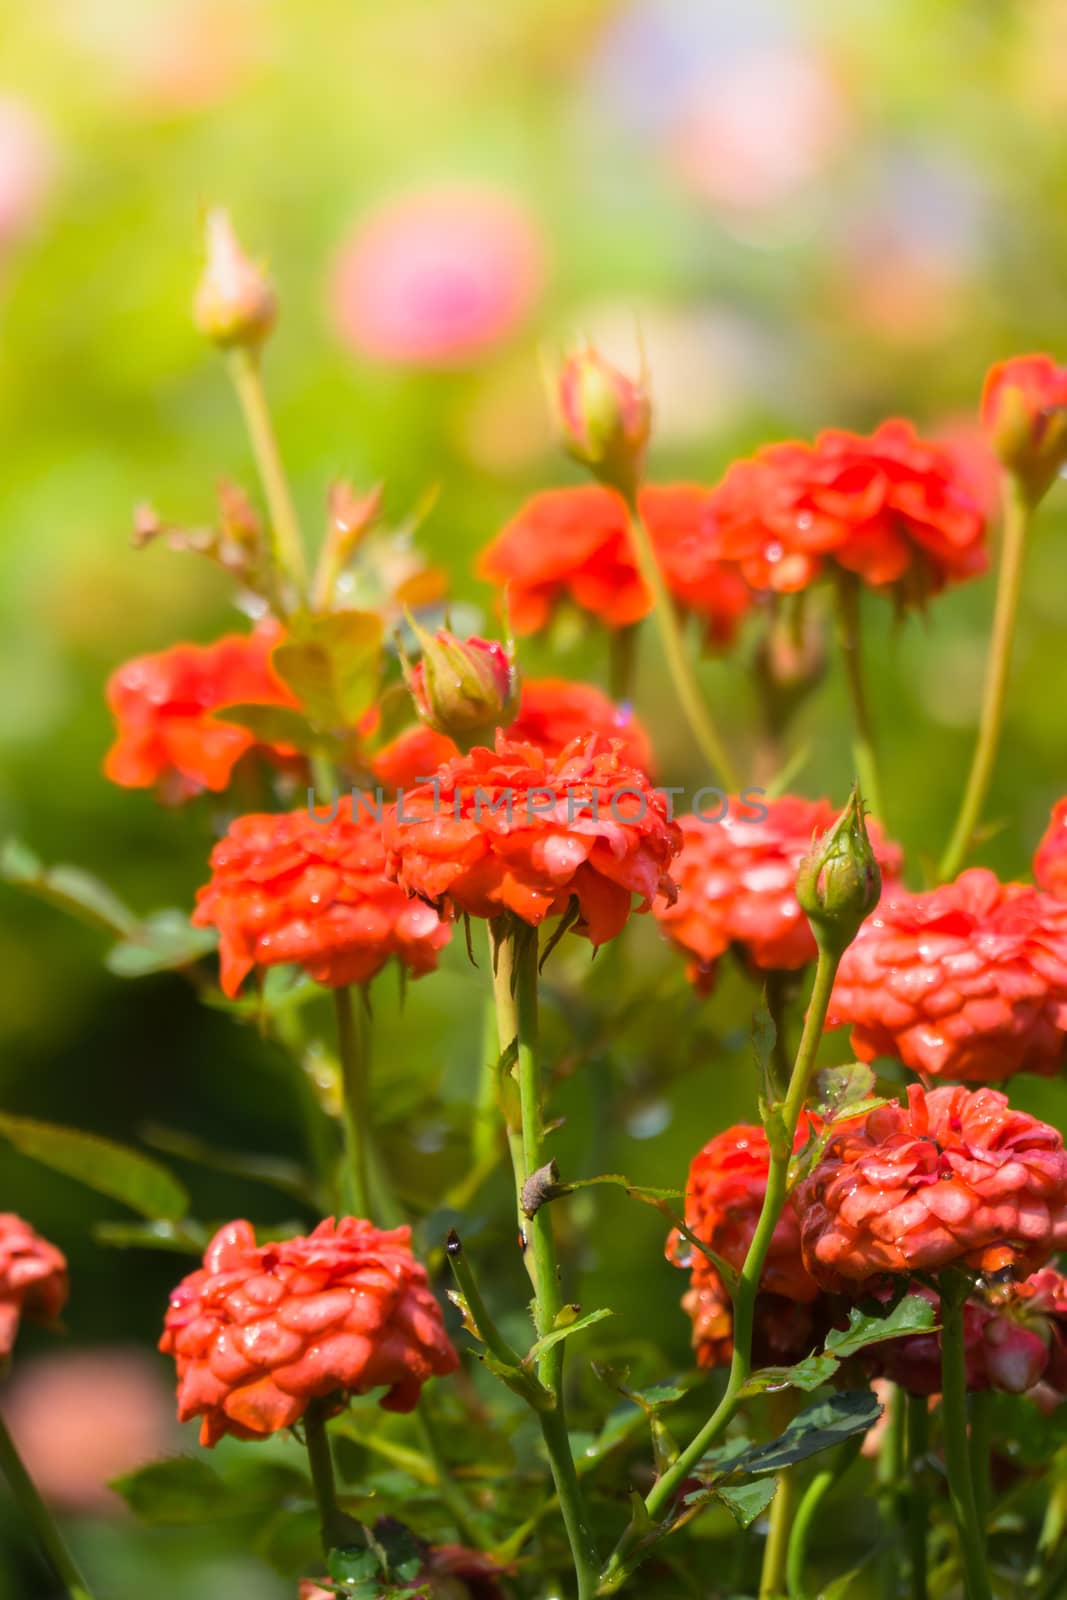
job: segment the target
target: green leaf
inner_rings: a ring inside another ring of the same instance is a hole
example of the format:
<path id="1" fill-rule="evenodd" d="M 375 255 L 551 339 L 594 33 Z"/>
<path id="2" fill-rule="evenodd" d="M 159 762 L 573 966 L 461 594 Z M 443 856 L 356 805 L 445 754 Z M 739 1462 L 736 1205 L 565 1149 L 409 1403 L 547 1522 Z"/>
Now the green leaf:
<path id="1" fill-rule="evenodd" d="M 196 928 L 190 922 L 186 913 L 176 909 L 165 909 L 148 916 L 133 929 L 126 938 L 109 951 L 105 963 L 109 971 L 120 977 L 135 978 L 157 972 L 184 968 L 207 955 L 217 947 L 217 935 L 213 929 Z"/>
<path id="2" fill-rule="evenodd" d="M 892 1308 L 876 1305 L 872 1311 L 870 1301 L 850 1308 L 848 1330 L 832 1330 L 825 1339 L 825 1351 L 842 1360 L 872 1344 L 905 1335 L 931 1332 L 936 1326 L 935 1307 L 921 1295 L 906 1294 Z"/>
<path id="3" fill-rule="evenodd" d="M 754 1480 L 747 1484 L 732 1486 L 722 1486 L 713 1491 L 714 1497 L 722 1501 L 731 1512 L 740 1528 L 745 1531 L 766 1511 L 774 1497 L 778 1484 L 776 1476 Z"/>
<path id="4" fill-rule="evenodd" d="M 218 721 L 239 726 L 250 732 L 260 744 L 291 746 L 300 751 L 310 751 L 322 748 L 323 736 L 312 728 L 304 714 L 294 707 L 253 702 L 225 705 L 212 709 L 211 716 Z"/>
<path id="5" fill-rule="evenodd" d="M 531 1362 L 553 1346 L 577 1333 L 581 1332 L 615 1313 L 610 1308 L 601 1308 L 576 1319 L 561 1327 L 557 1327 L 534 1343 L 524 1358 L 525 1363 Z"/>
<path id="6" fill-rule="evenodd" d="M 210 1233 L 200 1224 L 186 1219 L 180 1222 L 161 1221 L 138 1223 L 99 1222 L 93 1226 L 92 1235 L 96 1241 L 109 1247 L 154 1249 L 197 1257 L 202 1256 L 210 1239 Z"/>
<path id="7" fill-rule="evenodd" d="M 279 1462 L 246 1463 L 226 1477 L 202 1459 L 180 1456 L 156 1461 L 113 1480 L 109 1486 L 123 1498 L 137 1517 L 151 1527 L 208 1523 L 224 1518 L 244 1515 L 275 1505 L 282 1497 L 311 1495 L 310 1483 L 300 1470 Z"/>
<path id="8" fill-rule="evenodd" d="M 857 1433 L 867 1432 L 881 1413 L 882 1407 L 871 1391 L 863 1390 L 836 1394 L 811 1406 L 794 1418 L 780 1437 L 770 1443 L 747 1451 L 734 1459 L 723 1474 L 724 1478 L 748 1478 L 779 1472 L 811 1456 L 836 1446 Z"/>
<path id="9" fill-rule="evenodd" d="M 831 1120 L 841 1117 L 848 1108 L 870 1096 L 875 1086 L 875 1074 L 870 1066 L 861 1062 L 854 1062 L 846 1065 L 825 1067 L 816 1074 L 815 1085 L 815 1103 L 820 1115 Z"/>
<path id="10" fill-rule="evenodd" d="M 130 937 L 138 927 L 137 917 L 108 887 L 90 874 L 77 867 L 64 865 L 45 867 L 32 851 L 18 840 L 9 839 L 0 850 L 0 878 L 73 914 L 93 926 L 124 937 Z"/>
<path id="11" fill-rule="evenodd" d="M 776 1392 L 790 1387 L 809 1392 L 816 1389 L 831 1379 L 838 1369 L 839 1364 L 835 1356 L 826 1354 L 815 1354 L 790 1367 L 767 1367 L 753 1372 L 740 1391 L 740 1397 L 746 1397 L 768 1392 Z"/>
<path id="12" fill-rule="evenodd" d="M 154 1149 L 215 1171 L 261 1183 L 299 1201 L 313 1205 L 318 1203 L 314 1180 L 298 1163 L 279 1157 L 262 1156 L 216 1148 L 190 1134 L 152 1124 L 141 1131 L 142 1139 Z"/>
<path id="13" fill-rule="evenodd" d="M 81 1182 L 97 1192 L 117 1200 L 149 1219 L 177 1221 L 188 1211 L 189 1195 L 177 1179 L 162 1165 L 135 1150 L 99 1136 L 30 1119 L 0 1113 L 0 1135 L 24 1155 Z"/>
<path id="14" fill-rule="evenodd" d="M 355 726 L 372 704 L 377 690 L 381 667 L 383 629 L 381 620 L 375 613 L 351 610 L 316 616 L 300 613 L 289 620 L 289 637 L 272 652 L 272 665 L 301 702 L 313 722 L 328 730 Z"/>

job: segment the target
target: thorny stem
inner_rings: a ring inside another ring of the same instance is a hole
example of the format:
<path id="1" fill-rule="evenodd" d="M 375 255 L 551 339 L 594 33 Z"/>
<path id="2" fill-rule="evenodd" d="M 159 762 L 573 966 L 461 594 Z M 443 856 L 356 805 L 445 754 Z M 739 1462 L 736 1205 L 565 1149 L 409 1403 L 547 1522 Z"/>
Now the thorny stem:
<path id="1" fill-rule="evenodd" d="M 941 1280 L 942 1416 L 946 1467 L 951 1501 L 957 1525 L 967 1600 L 993 1600 L 987 1571 L 984 1532 L 980 1524 L 973 1483 L 967 1432 L 967 1400 L 963 1310 L 966 1292 L 946 1274 Z"/>
<path id="2" fill-rule="evenodd" d="M 61 1581 L 70 1600 L 93 1600 L 92 1592 L 78 1567 L 50 1513 L 26 1468 L 4 1421 L 0 1415 L 0 1467 L 14 1498 L 56 1575 Z"/>
<path id="3" fill-rule="evenodd" d="M 303 543 L 295 509 L 270 415 L 257 351 L 239 345 L 228 353 L 228 366 L 245 422 L 267 505 L 274 558 L 281 573 L 290 580 L 301 598 L 305 593 L 307 578 Z"/>
<path id="4" fill-rule="evenodd" d="M 515 1068 L 521 1111 L 521 1128 L 518 1141 L 509 1128 L 509 1143 L 516 1166 L 520 1232 L 534 1288 L 533 1313 L 538 1339 L 552 1332 L 563 1307 L 550 1204 L 541 1204 L 530 1218 L 522 1210 L 522 1190 L 527 1180 L 545 1165 L 542 1076 L 539 1054 L 537 986 L 538 982 L 538 932 L 515 918 L 493 928 L 495 964 L 494 984 L 501 1054 L 515 1044 L 517 1051 Z M 554 1403 L 537 1411 L 572 1554 L 580 1600 L 591 1600 L 596 1586 L 599 1563 L 572 1454 L 565 1414 L 563 1388 L 564 1340 L 539 1354 L 535 1370 Z"/>
<path id="5" fill-rule="evenodd" d="M 861 790 L 874 815 L 884 824 L 885 814 L 863 667 L 860 610 L 860 583 L 855 574 L 839 570 L 836 576 L 835 593 L 838 640 L 852 714 L 854 763 Z"/>
<path id="6" fill-rule="evenodd" d="M 814 1070 L 819 1044 L 841 953 L 820 942 L 814 982 L 786 1099 L 781 1108 L 781 1136 L 772 1152 L 765 1195 L 758 1223 L 734 1292 L 734 1348 L 726 1389 L 714 1413 L 667 1471 L 662 1474 L 644 1500 L 649 1517 L 655 1521 L 668 1511 L 683 1483 L 732 1418 L 740 1401 L 740 1392 L 751 1373 L 751 1351 L 756 1295 L 771 1240 L 787 1197 L 789 1169 L 794 1140 Z M 621 1587 L 634 1563 L 626 1562 L 637 1536 L 627 1529 L 604 1570 L 597 1594 L 611 1594 Z"/>
<path id="7" fill-rule="evenodd" d="M 939 868 L 939 881 L 955 879 L 967 858 L 988 792 L 999 746 L 1020 592 L 1024 553 L 1032 511 L 1016 476 L 1007 473 L 1004 484 L 1003 534 L 995 605 L 978 734 L 967 783 L 955 827 Z"/>
<path id="8" fill-rule="evenodd" d="M 739 788 L 738 776 L 706 705 L 692 668 L 672 599 L 662 574 L 650 536 L 634 500 L 628 505 L 628 521 L 631 543 L 638 569 L 652 597 L 654 618 L 675 692 L 694 739 L 704 759 L 732 792 Z"/>

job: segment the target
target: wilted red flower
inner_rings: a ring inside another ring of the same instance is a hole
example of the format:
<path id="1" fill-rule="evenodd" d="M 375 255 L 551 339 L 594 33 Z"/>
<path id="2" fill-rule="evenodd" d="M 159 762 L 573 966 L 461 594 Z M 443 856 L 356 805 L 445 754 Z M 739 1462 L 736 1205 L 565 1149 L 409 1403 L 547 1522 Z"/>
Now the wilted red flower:
<path id="1" fill-rule="evenodd" d="M 1067 1321 L 1067 1280 L 1053 1268 L 1043 1268 L 1023 1281 L 974 1293 L 963 1305 L 963 1321 L 967 1388 L 972 1391 L 992 1388 L 1015 1394 L 1026 1393 L 1057 1367 Z M 941 1334 L 936 1329 L 928 1333 L 907 1335 L 868 1347 L 867 1358 L 881 1373 L 913 1394 L 930 1396 L 942 1392 Z M 909 1285 L 909 1293 L 920 1295 L 935 1307 L 935 1319 L 939 1321 L 940 1298 L 933 1290 L 921 1285 Z"/>
<path id="2" fill-rule="evenodd" d="M 976 575 L 987 567 L 983 514 L 951 449 L 920 439 L 909 422 L 892 420 L 881 424 L 869 438 L 841 431 L 822 432 L 813 444 L 790 442 L 764 447 L 752 458 L 735 463 L 712 494 L 706 511 L 709 551 L 719 559 L 735 562 L 752 587 L 789 592 L 805 588 L 818 577 L 828 559 L 873 587 L 891 589 L 902 602 L 919 601 L 953 581 Z"/>
<path id="3" fill-rule="evenodd" d="M 453 1372 L 459 1364 L 423 1267 L 412 1254 L 408 1226 L 382 1232 L 361 1218 L 326 1219 L 308 1236 L 257 1245 L 249 1222 L 231 1222 L 218 1232 L 205 1253 L 204 1266 L 186 1277 L 171 1296 L 159 1349 L 175 1357 L 178 1379 L 178 1416 L 181 1421 L 202 1417 L 200 1443 L 211 1446 L 226 1433 L 245 1439 L 262 1438 L 298 1422 L 312 1399 L 328 1399 L 333 1411 L 342 1410 L 349 1396 L 384 1387 L 383 1409 L 405 1412 L 414 1409 L 425 1380 Z"/>
<path id="4" fill-rule="evenodd" d="M 649 773 L 652 765 L 651 743 L 644 728 L 628 707 L 616 705 L 602 690 L 592 685 L 551 678 L 522 681 L 518 714 L 505 731 L 509 741 L 533 744 L 549 756 L 556 756 L 574 740 L 596 734 L 609 741 L 618 741 L 622 761 Z M 377 754 L 373 764 L 374 775 L 383 781 L 405 789 L 432 775 L 441 764 L 460 754 L 453 741 L 422 726 L 406 731 Z"/>
<path id="5" fill-rule="evenodd" d="M 23 1314 L 35 1321 L 49 1324 L 57 1320 L 67 1301 L 69 1286 L 66 1259 L 58 1249 L 34 1231 L 32 1227 L 16 1214 L 3 1212 L 0 1216 L 0 1361 L 6 1360 L 13 1350 Z"/>
<path id="6" fill-rule="evenodd" d="M 1050 823 L 1038 846 L 1033 859 L 1034 878 L 1039 887 L 1059 900 L 1067 900 L 1067 797 L 1056 802 L 1052 809 Z"/>
<path id="7" fill-rule="evenodd" d="M 765 1195 L 770 1162 L 767 1136 L 760 1126 L 739 1124 L 713 1137 L 691 1161 L 686 1189 L 685 1222 L 692 1232 L 736 1270 L 742 1267 L 756 1229 Z M 775 1364 L 800 1359 L 813 1348 L 821 1292 L 802 1261 L 799 1219 L 789 1198 L 776 1225 L 761 1277 L 756 1309 L 755 1338 L 758 1362 Z M 680 1302 L 693 1321 L 693 1346 L 700 1366 L 710 1368 L 727 1363 L 732 1352 L 732 1304 L 716 1267 L 680 1233 L 673 1229 L 665 1246 L 668 1261 L 691 1269 L 690 1288 Z M 798 1131 L 795 1148 L 801 1148 L 809 1136 L 812 1121 L 806 1115 Z"/>
<path id="8" fill-rule="evenodd" d="M 410 900 L 385 874 L 385 851 L 372 797 L 362 796 L 354 815 L 351 795 L 338 799 L 331 820 L 318 819 L 308 809 L 282 814 L 250 814 L 238 818 L 211 852 L 212 879 L 198 892 L 193 924 L 219 929 L 221 981 L 224 992 L 234 996 L 251 969 L 293 962 L 303 967 L 316 982 L 332 987 L 368 982 L 394 955 L 415 977 L 433 970 L 451 932 L 431 906 Z"/>
<path id="9" fill-rule="evenodd" d="M 1006 467 L 1022 479 L 1035 499 L 1044 494 L 1067 458 L 1067 369 L 1043 353 L 1008 359 L 991 367 L 985 378 L 981 408 L 982 421 L 992 447 Z"/>
<path id="10" fill-rule="evenodd" d="M 597 946 L 620 932 L 630 914 L 635 893 L 646 911 L 656 896 L 674 894 L 668 867 L 681 842 L 676 827 L 666 819 L 666 801 L 641 771 L 625 764 L 619 752 L 594 738 L 575 741 L 556 757 L 549 757 L 532 745 L 512 742 L 498 733 L 495 751 L 480 747 L 442 766 L 433 782 L 408 791 L 384 824 L 390 871 L 408 893 L 473 916 L 491 918 L 510 911 L 535 927 L 548 917 L 566 912 L 574 898 L 579 912 L 575 928 Z"/>
<path id="11" fill-rule="evenodd" d="M 477 564 L 478 575 L 507 589 L 509 616 L 516 633 L 528 635 L 546 626 L 557 604 L 566 599 L 612 628 L 636 623 L 651 610 L 651 599 L 635 565 L 630 544 L 625 503 L 613 490 L 598 486 L 546 491 L 534 496 L 481 554 Z M 678 602 L 704 619 L 709 637 L 718 643 L 728 643 L 752 601 L 751 591 L 734 570 L 715 559 L 703 525 L 709 490 L 695 485 L 645 486 L 638 503 L 669 587 Z"/>
<path id="12" fill-rule="evenodd" d="M 280 625 L 266 621 L 249 636 L 228 635 L 207 646 L 180 644 L 163 652 L 135 658 L 117 669 L 108 682 L 107 700 L 118 726 L 118 735 L 105 760 L 105 774 L 118 785 L 135 788 L 159 785 L 164 798 L 181 801 L 205 790 L 224 791 L 239 759 L 255 747 L 279 761 L 296 755 L 291 746 L 258 746 L 252 731 L 211 714 L 226 706 L 244 703 L 293 707 L 297 701 L 270 666 L 270 654 L 283 637 Z"/>
<path id="13" fill-rule="evenodd" d="M 1011 1110 L 1004 1095 L 987 1088 L 942 1087 L 929 1092 L 912 1084 L 906 1108 L 894 1103 L 873 1110 L 864 1120 L 848 1123 L 832 1136 L 816 1167 L 794 1190 L 805 1265 L 822 1286 L 831 1291 L 887 1273 L 910 1275 L 965 1264 L 988 1273 L 1010 1266 L 1018 1277 L 1033 1272 L 1067 1242 L 1067 1155 L 1059 1132 L 1022 1111 Z"/>
<path id="14" fill-rule="evenodd" d="M 1023 1070 L 1049 1075 L 1058 1072 L 1067 1050 L 1067 906 L 1025 884 L 1001 884 L 992 872 L 977 867 L 963 872 L 956 881 L 920 895 L 889 888 L 841 960 L 828 1014 L 828 1027 L 852 1024 L 852 1045 L 861 1060 L 893 1055 L 919 1074 L 973 1082 L 1001 1080 Z"/>
<path id="15" fill-rule="evenodd" d="M 680 890 L 673 905 L 655 907 L 655 916 L 669 939 L 689 956 L 688 973 L 703 992 L 711 986 L 717 961 L 732 944 L 742 951 L 750 965 L 761 970 L 795 970 L 816 959 L 815 938 L 795 896 L 796 873 L 814 838 L 830 828 L 840 813 L 827 799 L 811 800 L 789 795 L 765 802 L 754 790 L 752 799 L 731 799 L 726 816 L 718 823 L 690 814 L 679 819 L 684 848 L 672 870 Z M 868 827 L 882 873 L 889 879 L 901 870 L 902 856 L 898 846 L 883 839 L 875 822 Z"/>

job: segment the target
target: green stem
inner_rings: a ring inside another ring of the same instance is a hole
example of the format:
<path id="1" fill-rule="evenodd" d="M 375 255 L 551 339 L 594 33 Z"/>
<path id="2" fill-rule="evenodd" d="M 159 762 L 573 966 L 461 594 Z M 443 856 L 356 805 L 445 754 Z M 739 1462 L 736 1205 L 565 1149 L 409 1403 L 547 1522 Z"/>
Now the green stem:
<path id="1" fill-rule="evenodd" d="M 967 1600 L 993 1600 L 987 1571 L 984 1534 L 979 1519 L 973 1484 L 967 1430 L 967 1400 L 963 1308 L 967 1292 L 946 1276 L 941 1280 L 942 1417 L 946 1467 L 951 1501 L 957 1525 Z"/>
<path id="2" fill-rule="evenodd" d="M 879 1512 L 883 1528 L 887 1535 L 882 1541 L 879 1557 L 879 1584 L 882 1600 L 895 1600 L 899 1592 L 900 1560 L 899 1540 L 902 1522 L 902 1495 L 906 1442 L 906 1404 L 904 1391 L 898 1385 L 891 1385 L 886 1410 L 886 1422 L 878 1451 L 877 1474 Z"/>
<path id="3" fill-rule="evenodd" d="M 354 1012 L 351 988 L 346 986 L 333 989 L 342 1077 L 343 1115 L 347 1164 L 344 1184 L 346 1203 L 355 1215 L 372 1220 L 372 1165 L 370 1141 L 370 1104 L 364 1031 Z"/>
<path id="4" fill-rule="evenodd" d="M 787 1469 L 778 1475 L 776 1492 L 771 1506 L 767 1536 L 763 1553 L 759 1592 L 759 1600 L 779 1600 L 785 1591 L 785 1574 L 790 1535 L 797 1498 L 797 1483 L 795 1470 Z M 796 1410 L 789 1390 L 783 1395 L 770 1397 L 776 1438 L 784 1431 Z M 787 1401 L 784 1406 L 774 1402 Z"/>
<path id="5" fill-rule="evenodd" d="M 826 1497 L 834 1485 L 844 1474 L 858 1455 L 863 1437 L 858 1436 L 841 1448 L 833 1465 L 823 1468 L 811 1481 L 802 1496 L 794 1518 L 789 1540 L 786 1567 L 787 1591 L 790 1600 L 808 1600 L 805 1578 L 810 1534 Z"/>
<path id="6" fill-rule="evenodd" d="M 70 1600 L 92 1600 L 92 1592 L 78 1567 L 50 1513 L 26 1468 L 4 1421 L 0 1415 L 0 1467 L 14 1498 L 52 1568 L 62 1583 Z"/>
<path id="7" fill-rule="evenodd" d="M 794 1140 L 814 1069 L 828 1006 L 841 953 L 820 942 L 815 978 L 788 1091 L 781 1109 L 781 1137 L 772 1153 L 761 1213 L 734 1292 L 734 1348 L 726 1389 L 713 1415 L 647 1494 L 644 1507 L 654 1521 L 667 1512 L 683 1483 L 732 1418 L 740 1402 L 740 1393 L 751 1373 L 751 1350 L 756 1297 L 771 1239 L 787 1197 L 789 1170 Z M 629 1531 L 624 1534 L 603 1573 L 598 1594 L 611 1594 L 620 1587 L 628 1575 L 627 1557 L 635 1536 Z"/>
<path id="8" fill-rule="evenodd" d="M 633 697 L 637 659 L 637 643 L 639 632 L 638 623 L 612 629 L 609 636 L 610 642 L 609 681 L 611 697 L 617 702 L 628 702 Z"/>
<path id="9" fill-rule="evenodd" d="M 312 1482 L 320 1517 L 321 1540 L 324 1553 L 328 1556 L 331 1550 L 342 1546 L 348 1542 L 347 1522 L 337 1505 L 332 1455 L 326 1427 L 326 1411 L 323 1401 L 314 1398 L 309 1404 L 304 1416 L 304 1432 Z"/>
<path id="10" fill-rule="evenodd" d="M 497 1108 L 497 1068 L 500 1051 L 498 1043 L 496 1013 L 492 997 L 486 997 L 481 1044 L 481 1056 L 474 1122 L 471 1138 L 470 1162 L 473 1169 L 480 1170 L 486 1167 L 494 1157 L 498 1147 Z"/>
<path id="11" fill-rule="evenodd" d="M 274 558 L 279 569 L 294 585 L 300 597 L 305 593 L 307 578 L 303 544 L 295 508 L 281 459 L 263 384 L 258 352 L 239 345 L 229 352 L 228 364 L 249 437 L 267 505 Z"/>
<path id="12" fill-rule="evenodd" d="M 674 604 L 662 574 L 649 533 L 635 503 L 630 503 L 628 520 L 632 547 L 638 569 L 652 597 L 654 618 L 675 692 L 696 744 L 715 775 L 720 776 L 730 790 L 736 792 L 739 787 L 738 776 L 707 708 L 688 656 Z"/>
<path id="13" fill-rule="evenodd" d="M 928 1449 L 929 1411 L 926 1397 L 909 1395 L 907 1401 L 907 1443 L 909 1467 L 908 1526 L 908 1542 L 910 1554 L 910 1572 L 911 1600 L 927 1600 L 927 1551 L 928 1495 L 919 1485 L 919 1478 Z"/>
<path id="14" fill-rule="evenodd" d="M 835 589 L 838 640 L 852 714 L 853 759 L 861 791 L 879 821 L 885 823 L 885 814 L 863 667 L 860 610 L 860 583 L 856 575 L 839 569 L 836 576 Z"/>
<path id="15" fill-rule="evenodd" d="M 534 1289 L 534 1323 L 539 1339 L 554 1330 L 563 1305 L 550 1205 L 542 1204 L 531 1217 L 522 1210 L 522 1192 L 527 1180 L 546 1164 L 538 1022 L 538 932 L 516 918 L 494 928 L 495 986 L 501 1054 L 516 1045 L 515 1067 L 521 1111 L 520 1142 L 509 1136 L 516 1173 L 521 1235 Z M 573 1458 L 566 1422 L 563 1389 L 564 1341 L 559 1341 L 537 1357 L 537 1377 L 552 1397 L 552 1405 L 537 1411 L 574 1563 L 579 1600 L 589 1600 L 595 1590 L 599 1563 Z"/>
<path id="16" fill-rule="evenodd" d="M 992 1496 L 991 1481 L 992 1425 L 992 1392 L 988 1390 L 973 1393 L 970 1397 L 970 1454 L 977 1512 L 983 1532 L 987 1527 Z"/>
<path id="17" fill-rule="evenodd" d="M 1032 510 L 1015 476 L 1009 473 L 1004 480 L 1003 534 L 994 615 L 977 738 L 968 779 L 955 827 L 939 867 L 940 882 L 957 877 L 968 855 L 987 795 L 999 746 L 1021 586 L 1023 559 Z"/>

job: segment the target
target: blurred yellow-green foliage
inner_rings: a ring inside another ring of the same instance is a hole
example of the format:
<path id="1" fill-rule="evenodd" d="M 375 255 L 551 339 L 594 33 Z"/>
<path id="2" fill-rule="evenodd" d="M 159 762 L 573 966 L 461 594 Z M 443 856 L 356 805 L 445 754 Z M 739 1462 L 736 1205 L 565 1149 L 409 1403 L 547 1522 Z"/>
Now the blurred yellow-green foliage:
<path id="1" fill-rule="evenodd" d="M 437 487 L 421 546 L 450 572 L 454 597 L 486 612 L 489 595 L 470 575 L 471 557 L 532 488 L 570 480 L 544 418 L 538 355 L 588 331 L 626 361 L 644 337 L 660 414 L 653 473 L 711 482 L 733 456 L 766 439 L 904 414 L 929 428 L 972 424 L 983 372 L 992 358 L 1036 348 L 1067 354 L 1067 2 L 1052 0 L 867 0 L 861 5 L 582 0 L 0 0 L 0 835 L 20 835 L 45 859 L 79 862 L 114 884 L 140 910 L 191 903 L 220 813 L 207 802 L 178 811 L 104 782 L 106 674 L 127 656 L 234 625 L 227 583 L 203 562 L 128 545 L 134 505 L 147 498 L 174 520 L 206 521 L 220 476 L 253 485 L 248 449 L 221 363 L 191 327 L 203 208 L 226 203 L 253 252 L 267 255 L 283 303 L 266 377 L 304 525 L 318 538 L 329 481 L 381 482 L 396 518 Z M 0 1103 L 129 1138 L 152 1121 L 196 1129 L 224 1145 L 291 1153 L 289 1092 L 271 1053 L 222 1017 L 202 1013 L 176 977 L 125 985 L 102 969 L 100 938 L 6 889 L 0 899 Z M 334 258 L 345 239 L 384 201 L 442 184 L 485 184 L 517 200 L 544 241 L 545 284 L 523 324 L 472 360 L 440 371 L 368 358 L 345 344 L 329 307 Z M 619 955 L 624 977 L 666 985 L 677 1024 L 621 1028 L 561 1090 L 571 1165 L 677 1184 L 695 1144 L 754 1105 L 743 1028 L 753 995 L 731 979 L 702 1012 L 645 926 Z M 988 579 L 935 601 L 928 619 L 895 625 L 884 607 L 868 608 L 893 829 L 915 859 L 942 844 L 967 759 L 992 596 Z M 1067 595 L 1062 491 L 1054 491 L 1030 551 L 1009 721 L 989 814 L 1004 820 L 985 855 L 1004 874 L 1024 874 L 1051 801 L 1064 790 Z M 397 1164 L 427 1210 L 474 1078 L 483 979 L 454 948 L 444 976 L 416 986 L 404 1011 L 382 982 L 378 1075 Z M 70 1254 L 75 1282 L 68 1321 L 76 1342 L 152 1341 L 179 1258 L 103 1250 L 88 1225 L 116 1210 L 2 1153 L 3 1208 L 21 1210 Z M 609 1196 L 580 1259 L 582 1300 L 619 1306 L 623 1337 L 655 1339 L 677 1369 L 687 1364 L 687 1335 L 657 1216 Z M 199 1552 L 107 1517 L 81 1518 L 75 1537 L 110 1579 L 109 1596 L 262 1598 L 291 1592 L 216 1532 Z M 796 787 L 841 798 L 849 776 L 843 695 L 833 679 L 797 732 L 810 749 Z M 637 696 L 672 782 L 699 778 L 649 650 Z M 746 638 L 732 659 L 706 667 L 707 682 L 740 749 L 752 750 Z M 288 1216 L 281 1197 L 205 1173 L 189 1174 L 202 1215 Z M 568 955 L 548 1027 L 556 1055 L 588 1049 L 592 1021 L 577 1005 L 585 951 Z M 524 648 L 528 667 L 606 680 L 601 642 L 560 636 Z M 0 1579 L 2 1600 L 50 1592 L 15 1534 Z M 1059 1089 L 1024 1085 L 1018 1098 L 1064 1122 Z M 619 970 L 590 988 L 611 1033 Z M 421 1118 L 428 1085 L 454 1120 Z"/>

